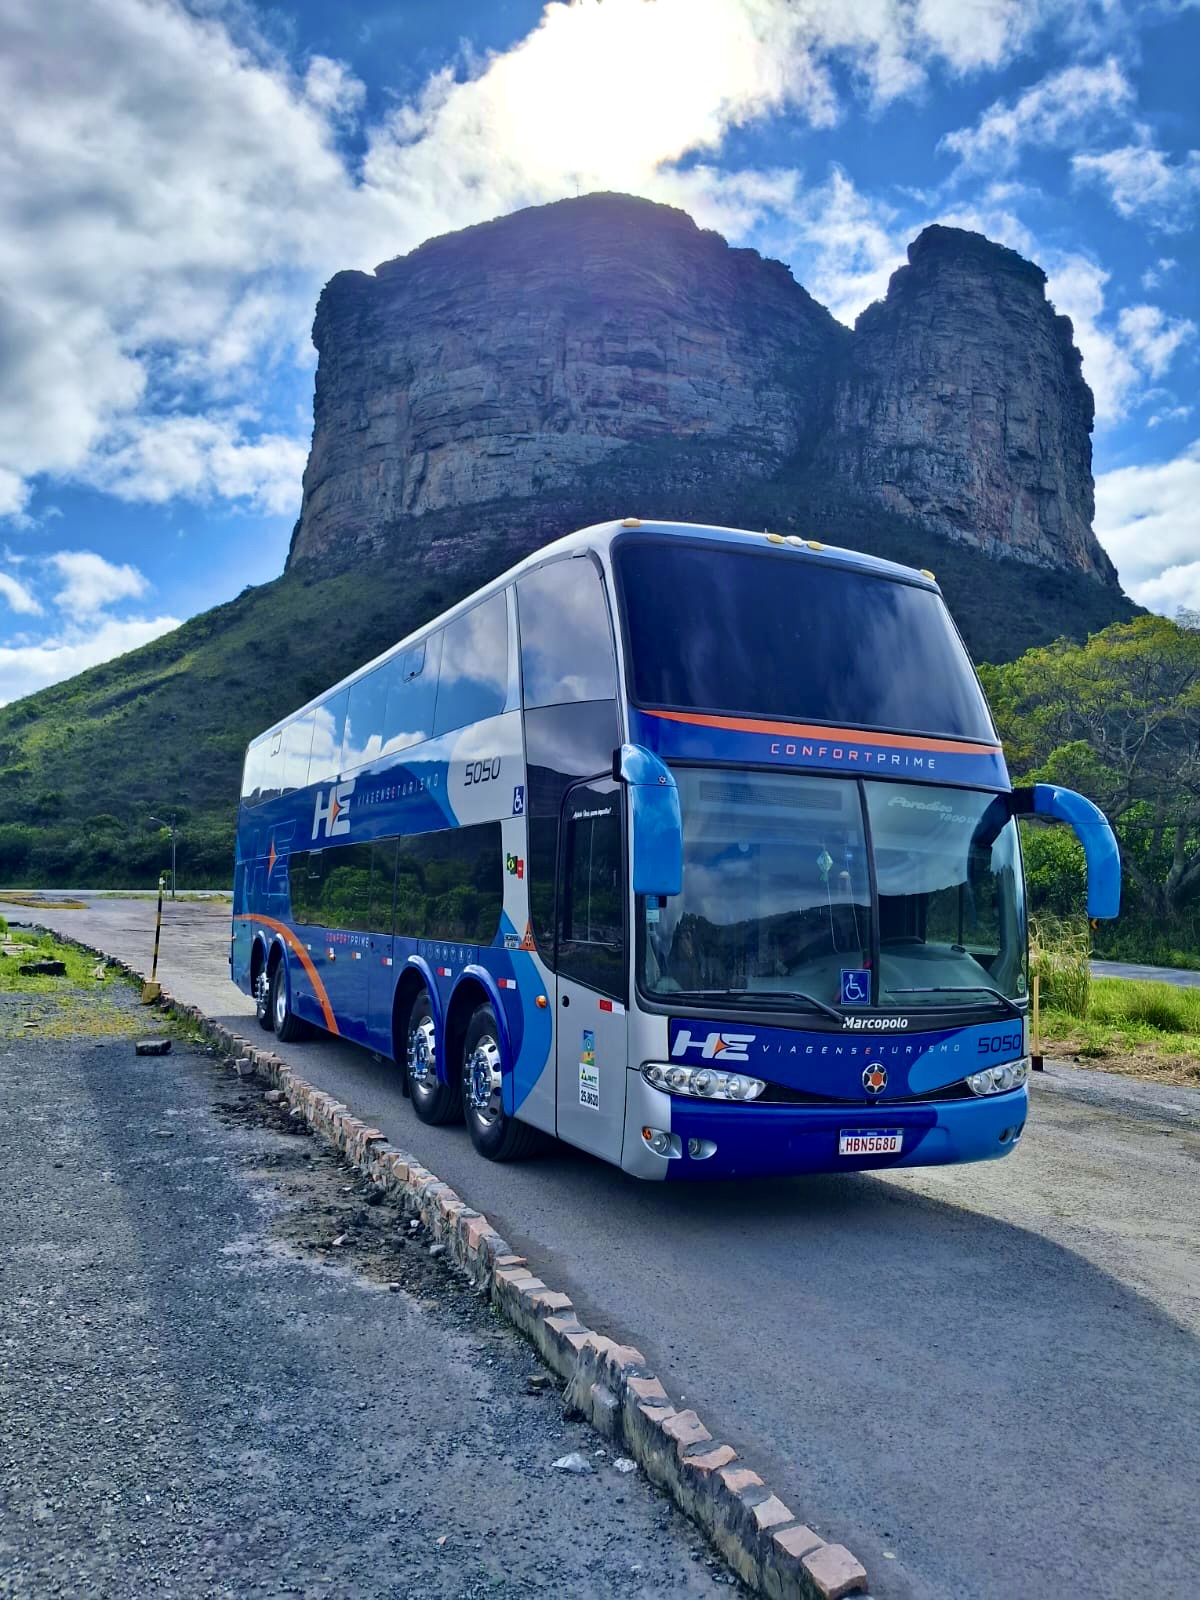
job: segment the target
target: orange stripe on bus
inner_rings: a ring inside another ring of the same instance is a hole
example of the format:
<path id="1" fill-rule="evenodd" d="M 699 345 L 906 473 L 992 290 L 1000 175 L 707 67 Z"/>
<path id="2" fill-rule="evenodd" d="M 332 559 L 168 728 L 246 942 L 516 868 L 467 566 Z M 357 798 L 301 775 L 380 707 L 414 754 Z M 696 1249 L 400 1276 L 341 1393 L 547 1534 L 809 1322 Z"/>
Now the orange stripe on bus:
<path id="1" fill-rule="evenodd" d="M 313 985 L 325 1019 L 327 1029 L 334 1034 L 339 1034 L 337 1023 L 325 989 L 307 952 L 288 927 L 278 920 L 258 914 L 235 914 L 234 920 L 243 920 L 261 923 L 279 933 L 290 948 L 296 953 Z"/>
<path id="2" fill-rule="evenodd" d="M 787 723 L 714 715 L 655 710 L 645 710 L 641 714 L 683 724 L 809 740 L 895 747 L 945 753 L 961 753 L 983 755 L 1000 755 L 1000 746 L 869 731 Z"/>

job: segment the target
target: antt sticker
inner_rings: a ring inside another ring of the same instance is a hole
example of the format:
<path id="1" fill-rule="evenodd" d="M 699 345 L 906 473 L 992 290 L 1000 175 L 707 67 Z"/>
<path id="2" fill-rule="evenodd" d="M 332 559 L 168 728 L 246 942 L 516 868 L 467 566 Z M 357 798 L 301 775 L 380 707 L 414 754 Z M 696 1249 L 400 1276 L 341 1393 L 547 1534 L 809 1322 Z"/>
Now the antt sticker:
<path id="1" fill-rule="evenodd" d="M 581 1106 L 598 1110 L 600 1105 L 599 1090 L 599 1077 L 595 1062 L 595 1045 L 594 1032 L 590 1030 L 583 1030 L 581 1047 L 579 1089 L 579 1102 Z"/>

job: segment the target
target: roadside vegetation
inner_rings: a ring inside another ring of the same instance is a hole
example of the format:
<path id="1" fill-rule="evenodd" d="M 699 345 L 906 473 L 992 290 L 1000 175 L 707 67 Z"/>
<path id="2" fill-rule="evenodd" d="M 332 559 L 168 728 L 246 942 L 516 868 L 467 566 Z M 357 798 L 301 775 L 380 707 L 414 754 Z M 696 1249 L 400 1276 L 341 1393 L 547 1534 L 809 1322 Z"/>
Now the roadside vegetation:
<path id="1" fill-rule="evenodd" d="M 1165 982 L 1094 977 L 1089 972 L 1090 941 L 1087 923 L 1046 920 L 1034 922 L 1031 934 L 1031 969 L 1039 980 L 1041 1008 L 1038 1046 L 1043 1054 L 1076 1060 L 1081 1064 L 1179 1084 L 1200 1084 L 1200 988 L 1183 988 Z"/>
<path id="2" fill-rule="evenodd" d="M 1150 614 L 1108 627 L 1081 645 L 1064 639 L 1029 651 L 1010 664 L 980 668 L 1015 783 L 1058 782 L 1094 799 L 1113 824 L 1122 853 L 1122 916 L 1095 929 L 1095 955 L 1173 967 L 1200 967 L 1200 614 L 1181 613 L 1177 622 Z M 1086 876 L 1082 849 L 1067 829 L 1031 824 L 1022 829 L 1031 904 L 1035 913 L 1060 917 L 1075 914 L 1084 903 Z"/>
<path id="3" fill-rule="evenodd" d="M 104 961 L 38 930 L 11 928 L 0 916 L 0 1039 L 23 1037 L 74 1038 L 129 1037 L 145 1031 L 144 1020 L 137 1009 L 135 986 Z M 63 973 L 21 973 L 21 967 L 44 962 L 62 962 Z"/>

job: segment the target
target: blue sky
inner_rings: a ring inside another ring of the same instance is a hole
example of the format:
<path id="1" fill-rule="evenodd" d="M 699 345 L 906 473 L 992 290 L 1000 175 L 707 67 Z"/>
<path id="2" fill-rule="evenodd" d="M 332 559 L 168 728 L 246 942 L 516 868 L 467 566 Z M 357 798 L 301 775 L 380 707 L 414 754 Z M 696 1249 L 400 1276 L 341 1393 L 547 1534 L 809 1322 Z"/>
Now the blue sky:
<path id="1" fill-rule="evenodd" d="M 1162 612 L 1200 607 L 1200 307 L 1196 279 L 1200 183 L 1200 0 L 468 0 L 298 0 L 270 5 L 229 0 L 0 0 L 0 703 L 134 646 L 283 568 L 311 431 L 312 311 L 322 283 L 340 267 L 369 268 L 434 234 L 575 192 L 618 188 L 682 206 L 732 240 L 788 262 L 798 280 L 847 323 L 883 291 L 912 236 L 935 219 L 979 229 L 1041 262 L 1056 306 L 1071 316 L 1096 398 L 1097 529 L 1134 597 Z"/>

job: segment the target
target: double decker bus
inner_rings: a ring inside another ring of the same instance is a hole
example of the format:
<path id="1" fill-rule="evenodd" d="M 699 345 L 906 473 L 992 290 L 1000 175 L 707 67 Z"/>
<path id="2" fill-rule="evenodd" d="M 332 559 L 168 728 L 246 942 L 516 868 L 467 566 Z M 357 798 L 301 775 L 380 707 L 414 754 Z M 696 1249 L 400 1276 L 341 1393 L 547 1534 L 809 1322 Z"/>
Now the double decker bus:
<path id="1" fill-rule="evenodd" d="M 432 1125 L 462 1120 L 485 1158 L 517 1159 L 550 1134 L 649 1179 L 721 1178 L 946 1163 L 1001 1157 L 1015 1148 L 1026 1122 L 1029 1051 L 1026 914 L 1017 817 L 1025 812 L 1068 821 L 1085 846 L 1090 916 L 1117 914 L 1121 871 L 1113 832 L 1090 801 L 1052 785 L 1013 790 L 979 682 L 932 575 L 792 536 L 628 519 L 579 531 L 542 549 L 252 741 L 246 756 L 237 838 L 230 974 L 283 1041 L 322 1028 L 394 1060 L 417 1117 Z"/>

